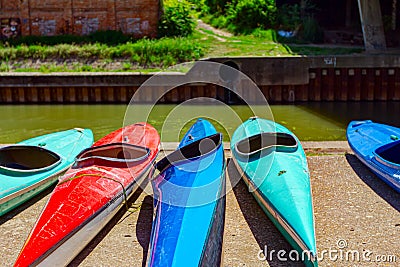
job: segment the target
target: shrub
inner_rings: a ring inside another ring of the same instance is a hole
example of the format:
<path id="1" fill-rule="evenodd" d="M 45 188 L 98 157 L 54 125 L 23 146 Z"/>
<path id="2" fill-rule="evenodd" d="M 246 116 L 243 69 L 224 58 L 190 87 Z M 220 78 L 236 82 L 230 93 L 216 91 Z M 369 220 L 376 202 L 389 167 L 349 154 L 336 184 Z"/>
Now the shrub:
<path id="1" fill-rule="evenodd" d="M 93 67 L 90 65 L 84 64 L 86 65 L 81 66 L 81 67 L 80 71 L 85 72 L 91 72 L 93 71 Z"/>
<path id="2" fill-rule="evenodd" d="M 6 46 L 0 50 L 0 62 L 6 62 L 0 65 L 0 69 L 4 71 L 9 68 L 7 62 L 11 60 L 20 59 L 40 59 L 45 60 L 72 59 L 77 60 L 77 64 L 73 66 L 72 70 L 77 71 L 93 71 L 90 65 L 86 65 L 89 59 L 93 60 L 101 59 L 105 60 L 124 59 L 126 64 L 121 65 L 123 70 L 131 69 L 139 65 L 143 67 L 156 66 L 162 66 L 167 67 L 170 65 L 187 61 L 197 60 L 204 55 L 204 48 L 196 39 L 188 37 L 183 37 L 179 38 L 163 38 L 156 40 L 143 39 L 136 42 L 127 42 L 124 44 L 113 46 L 98 43 L 78 45 L 72 44 L 61 44 L 53 46 L 30 45 Z M 46 65 L 40 71 L 44 72 L 49 71 L 53 71 L 59 67 L 50 67 Z M 82 67 L 78 62 L 85 63 Z M 62 68 L 67 69 L 67 67 Z"/>
<path id="3" fill-rule="evenodd" d="M 280 7 L 278 13 L 278 22 L 280 30 L 288 31 L 292 31 L 296 33 L 295 38 L 286 39 L 285 37 L 281 37 L 282 41 L 299 42 L 322 42 L 324 37 L 322 28 L 319 26 L 318 22 L 314 19 L 314 15 L 318 12 L 318 9 L 314 3 L 310 0 L 304 0 L 304 5 L 296 4 L 285 4 Z"/>
<path id="4" fill-rule="evenodd" d="M 204 2 L 209 8 L 210 13 L 215 14 L 224 14 L 229 6 L 227 5 L 232 1 L 228 0 L 204 0 Z"/>
<path id="5" fill-rule="evenodd" d="M 99 43 L 111 45 L 116 45 L 124 43 L 133 39 L 129 36 L 125 35 L 120 31 L 107 30 L 105 31 L 98 31 L 86 36 L 69 35 L 47 36 L 23 36 L 15 39 L 11 39 L 7 40 L 7 41 L 10 46 L 15 46 L 23 44 L 28 46 L 33 45 L 45 45 L 52 46 L 60 44 L 76 44 Z"/>
<path id="6" fill-rule="evenodd" d="M 251 33 L 255 38 L 259 38 L 264 40 L 264 41 L 268 40 L 271 41 L 275 41 L 277 38 L 275 30 L 270 29 L 266 30 L 258 28 Z"/>
<path id="7" fill-rule="evenodd" d="M 132 39 L 130 38 L 132 37 L 123 34 L 122 31 L 107 30 L 105 31 L 98 31 L 93 33 L 88 36 L 88 38 L 91 42 L 112 45 L 122 44 L 127 42 Z"/>
<path id="8" fill-rule="evenodd" d="M 323 42 L 324 36 L 323 30 L 322 30 L 317 21 L 313 18 L 309 16 L 303 19 L 303 24 L 302 29 L 300 33 L 300 38 L 305 41 L 314 43 Z"/>
<path id="9" fill-rule="evenodd" d="M 131 63 L 127 62 L 124 62 L 122 65 L 122 69 L 125 71 L 127 71 L 131 69 L 132 67 Z"/>
<path id="10" fill-rule="evenodd" d="M 237 1 L 237 3 L 232 2 L 229 6 L 228 15 L 228 19 L 229 23 L 235 25 L 235 32 L 250 32 L 256 28 L 262 28 L 266 29 L 274 27 L 276 20 L 276 14 L 277 10 L 274 0 L 243 0 L 241 1 Z"/>
<path id="11" fill-rule="evenodd" d="M 192 4 L 193 4 L 193 10 L 194 10 L 200 13 L 201 17 L 202 16 L 206 15 L 210 13 L 210 7 L 206 4 L 208 3 L 206 2 L 210 0 L 187 0 Z"/>
<path id="12" fill-rule="evenodd" d="M 141 65 L 148 66 L 156 63 L 165 63 L 174 64 L 178 62 L 190 61 L 199 59 L 203 54 L 203 48 L 191 40 L 186 38 L 179 38 L 173 39 L 167 38 L 163 38 L 157 41 L 149 40 L 142 40 L 132 45 L 130 49 L 131 55 L 131 60 L 136 61 Z"/>
<path id="13" fill-rule="evenodd" d="M 302 22 L 301 13 L 301 9 L 299 4 L 295 4 L 291 5 L 287 4 L 284 4 L 279 8 L 278 15 L 277 23 L 279 24 L 279 28 L 283 30 L 292 31 L 299 27 L 299 24 L 300 26 Z"/>
<path id="14" fill-rule="evenodd" d="M 210 23 L 213 27 L 220 28 L 226 28 L 229 24 L 228 20 L 226 16 L 220 15 L 222 16 L 213 17 L 210 22 Z"/>
<path id="15" fill-rule="evenodd" d="M 7 72 L 11 69 L 10 68 L 9 64 L 5 62 L 1 62 L 0 67 L 0 72 Z"/>
<path id="16" fill-rule="evenodd" d="M 191 14 L 191 7 L 190 3 L 184 0 L 169 0 L 164 2 L 164 12 L 159 22 L 158 33 L 160 37 L 175 37 L 173 36 L 183 37 L 191 35 L 193 33 L 195 26 L 195 22 Z"/>
<path id="17" fill-rule="evenodd" d="M 30 46 L 31 45 L 55 45 L 63 43 L 65 44 L 82 43 L 86 41 L 87 43 L 87 37 L 78 36 L 72 35 L 61 35 L 59 36 L 22 36 L 18 38 L 17 38 L 6 41 L 12 46 L 22 45 L 22 44 Z"/>

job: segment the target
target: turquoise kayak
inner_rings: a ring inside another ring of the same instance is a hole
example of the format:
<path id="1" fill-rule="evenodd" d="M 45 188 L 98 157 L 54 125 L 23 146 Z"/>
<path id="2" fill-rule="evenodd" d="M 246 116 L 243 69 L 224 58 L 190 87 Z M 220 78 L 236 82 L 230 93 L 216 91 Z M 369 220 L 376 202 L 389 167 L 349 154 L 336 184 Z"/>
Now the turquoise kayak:
<path id="1" fill-rule="evenodd" d="M 67 170 L 74 162 L 76 156 L 83 150 L 91 146 L 94 140 L 92 131 L 88 129 L 81 129 L 77 128 L 75 129 L 53 133 L 26 140 L 16 144 L 0 148 L 0 215 L 4 214 L 36 195 L 57 181 L 58 175 Z"/>
<path id="2" fill-rule="evenodd" d="M 236 129 L 231 139 L 231 149 L 234 163 L 257 201 L 274 224 L 297 252 L 294 258 L 303 260 L 306 266 L 318 266 L 317 259 L 316 243 L 311 190 L 309 174 L 305 153 L 297 137 L 285 127 L 271 121 L 254 117 L 246 121 Z"/>

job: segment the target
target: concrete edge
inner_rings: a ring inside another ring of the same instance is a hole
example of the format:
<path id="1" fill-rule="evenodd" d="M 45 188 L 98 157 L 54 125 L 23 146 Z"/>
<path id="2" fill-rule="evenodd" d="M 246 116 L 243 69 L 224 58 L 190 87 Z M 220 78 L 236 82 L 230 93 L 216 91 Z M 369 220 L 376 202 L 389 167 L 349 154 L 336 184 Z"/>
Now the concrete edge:
<path id="1" fill-rule="evenodd" d="M 341 151 L 345 152 L 347 151 L 351 151 L 351 149 L 347 141 L 301 141 L 302 146 L 305 151 L 314 151 L 323 152 L 325 151 L 330 152 L 335 151 L 339 152 Z M 175 150 L 179 143 L 177 142 L 162 142 L 161 145 L 161 150 L 166 151 L 171 151 Z M 230 143 L 228 142 L 223 142 L 224 150 L 230 150 Z"/>
<path id="2" fill-rule="evenodd" d="M 347 141 L 301 141 L 301 143 L 304 149 L 350 149 L 350 146 L 349 146 Z M 180 142 L 161 142 L 161 147 L 160 145 L 161 150 L 175 150 Z M 230 150 L 230 143 L 228 142 L 223 142 L 224 149 L 226 150 Z M 12 144 L 0 144 L 0 147 L 6 147 L 4 146 L 14 145 Z"/>

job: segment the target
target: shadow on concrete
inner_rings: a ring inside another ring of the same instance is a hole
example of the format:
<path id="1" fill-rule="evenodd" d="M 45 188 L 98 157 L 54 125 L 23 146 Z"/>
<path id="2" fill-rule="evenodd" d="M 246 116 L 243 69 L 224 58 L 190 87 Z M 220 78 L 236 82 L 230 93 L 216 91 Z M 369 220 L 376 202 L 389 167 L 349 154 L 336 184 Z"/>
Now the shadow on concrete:
<path id="1" fill-rule="evenodd" d="M 37 202 L 49 194 L 53 191 L 57 183 L 55 183 L 55 184 L 49 187 L 40 193 L 29 200 L 25 202 L 19 206 L 3 215 L 4 216 L 0 216 L 0 225 L 1 225 L 8 221 L 12 219 L 19 214 L 30 207 Z"/>
<path id="2" fill-rule="evenodd" d="M 269 266 L 273 267 L 292 266 L 305 266 L 302 262 L 291 261 L 289 260 L 285 262 L 279 261 L 277 257 L 277 252 L 281 250 L 286 251 L 286 256 L 292 249 L 290 245 L 281 234 L 267 216 L 249 191 L 247 186 L 241 178 L 240 180 L 233 189 L 233 191 L 238 202 L 242 213 L 247 223 L 261 250 L 269 252 L 275 251 L 271 258 L 266 255 Z M 228 171 L 229 179 L 232 184 L 239 180 L 240 173 L 231 159 L 228 163 Z"/>
<path id="3" fill-rule="evenodd" d="M 350 154 L 346 154 L 346 159 L 354 171 L 363 182 L 367 185 L 377 194 L 395 209 L 400 212 L 400 201 L 399 194 L 393 189 L 374 174 L 354 155 Z"/>
<path id="4" fill-rule="evenodd" d="M 119 222 L 126 212 L 126 210 L 123 206 L 117 213 L 107 224 L 95 237 L 75 258 L 67 267 L 76 267 L 80 265 L 85 259 L 107 235 L 118 222 Z M 142 193 L 148 182 L 146 178 L 145 180 L 127 201 L 128 207 L 130 207 L 139 197 Z"/>
<path id="5" fill-rule="evenodd" d="M 153 215 L 153 198 L 150 196 L 146 196 L 143 201 L 140 211 L 136 226 L 136 233 L 137 239 L 143 250 L 142 263 L 142 267 L 145 267 L 147 258 L 150 239 L 151 235 Z"/>

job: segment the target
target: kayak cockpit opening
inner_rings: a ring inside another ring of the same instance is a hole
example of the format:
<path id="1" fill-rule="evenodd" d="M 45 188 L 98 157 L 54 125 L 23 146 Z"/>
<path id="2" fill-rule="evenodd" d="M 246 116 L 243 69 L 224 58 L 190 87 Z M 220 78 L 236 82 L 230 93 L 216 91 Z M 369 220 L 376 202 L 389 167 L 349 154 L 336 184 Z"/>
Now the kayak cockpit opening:
<path id="1" fill-rule="evenodd" d="M 396 141 L 385 145 L 376 149 L 375 154 L 377 155 L 382 159 L 387 162 L 395 164 L 400 165 L 400 141 Z"/>
<path id="2" fill-rule="evenodd" d="M 213 135 L 200 139 L 189 144 L 177 150 L 165 157 L 156 164 L 156 169 L 161 172 L 163 171 L 175 163 L 184 161 L 194 159 L 199 157 L 208 155 L 216 150 L 222 143 L 222 134 L 218 133 Z"/>
<path id="3" fill-rule="evenodd" d="M 61 162 L 61 157 L 57 154 L 42 147 L 22 145 L 17 145 L 13 146 L 4 147 L 0 149 L 0 168 L 3 172 L 12 173 L 31 173 L 45 171 L 53 168 Z"/>
<path id="4" fill-rule="evenodd" d="M 99 146 L 91 147 L 82 151 L 77 157 L 76 160 L 77 163 L 90 160 L 96 160 L 100 162 L 91 162 L 94 163 L 106 162 L 119 163 L 136 163 L 144 160 L 148 157 L 150 153 L 150 149 L 143 147 L 138 146 L 124 143 L 113 143 Z"/>
<path id="5" fill-rule="evenodd" d="M 266 132 L 255 135 L 251 136 L 240 141 L 235 144 L 235 149 L 238 154 L 244 156 L 249 156 L 269 148 L 274 148 L 278 151 L 286 151 L 288 152 L 297 150 L 298 145 L 297 140 L 290 134 L 278 132 Z"/>

